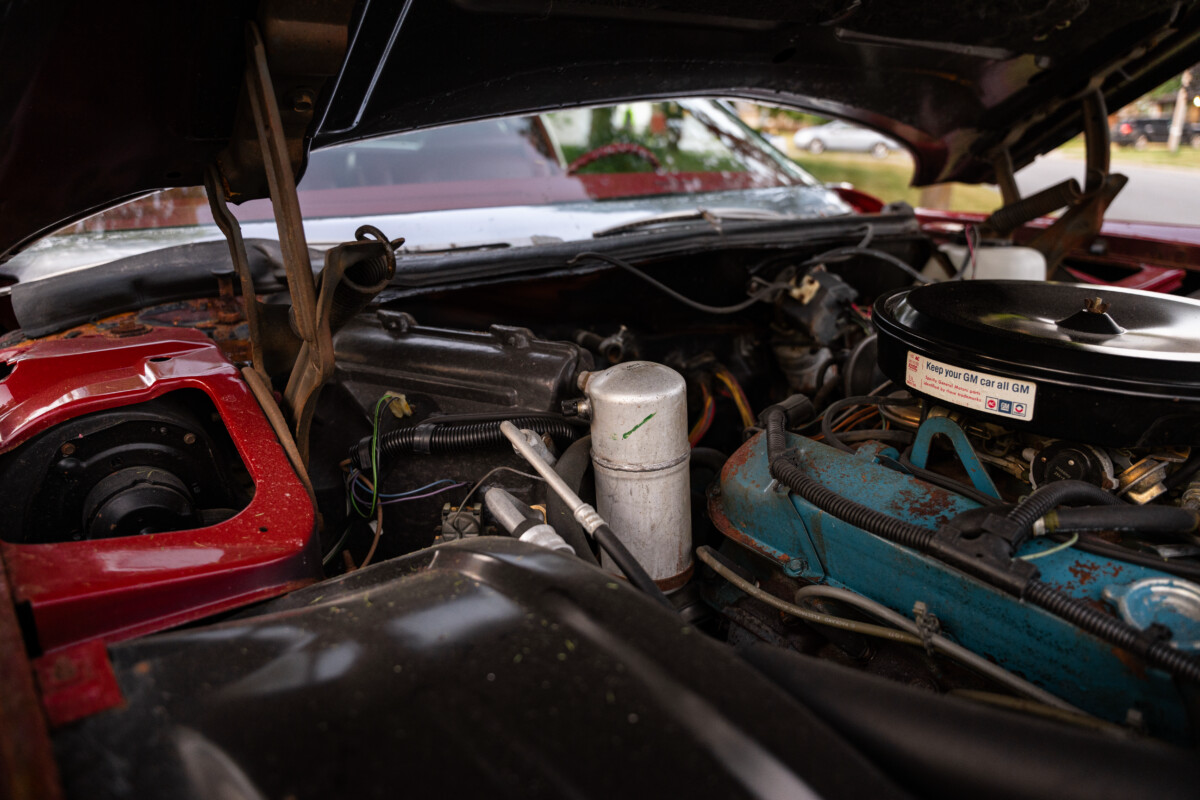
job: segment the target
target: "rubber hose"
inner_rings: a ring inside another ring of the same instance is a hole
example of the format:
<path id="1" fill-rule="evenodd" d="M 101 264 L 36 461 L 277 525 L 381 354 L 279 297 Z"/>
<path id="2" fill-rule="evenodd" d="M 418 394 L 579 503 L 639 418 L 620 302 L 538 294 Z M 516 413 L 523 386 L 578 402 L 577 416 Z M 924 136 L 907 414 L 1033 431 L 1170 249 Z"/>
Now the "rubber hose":
<path id="1" fill-rule="evenodd" d="M 1171 475 L 1163 481 L 1168 490 L 1174 489 L 1188 482 L 1200 469 L 1200 448 L 1194 448 L 1191 456 Z"/>
<path id="2" fill-rule="evenodd" d="M 599 525 L 593 533 L 595 539 L 629 581 L 633 585 L 670 610 L 675 611 L 674 607 L 663 592 L 606 523 Z"/>
<path id="3" fill-rule="evenodd" d="M 1080 505 L 1084 504 L 1115 505 L 1125 505 L 1121 500 L 1108 492 L 1090 483 L 1076 480 L 1064 480 L 1050 483 L 1036 490 L 1007 515 L 1007 519 L 1019 525 L 1021 533 L 1013 545 L 1018 544 L 1029 536 L 1036 521 L 1060 506 L 1069 504 Z"/>
<path id="4" fill-rule="evenodd" d="M 836 390 L 841 382 L 839 375 L 827 375 L 823 380 L 818 390 L 813 397 L 812 403 L 815 407 L 820 408 Z M 831 359 L 828 363 L 833 363 Z"/>
<path id="5" fill-rule="evenodd" d="M 914 436 L 911 432 L 900 430 L 867 429 L 863 430 L 855 430 L 835 433 L 839 441 L 845 444 L 850 444 L 868 441 L 876 441 L 896 445 L 903 447 L 912 444 Z"/>
<path id="6" fill-rule="evenodd" d="M 866 395 L 854 397 L 848 397 L 830 404 L 825 410 L 821 422 L 821 429 L 827 444 L 850 454 L 855 451 L 840 440 L 837 433 L 833 432 L 834 418 L 841 410 L 858 405 L 893 406 L 903 406 L 916 404 L 917 400 L 909 397 L 894 397 Z"/>
<path id="7" fill-rule="evenodd" d="M 909 456 L 911 448 L 900 454 L 899 461 L 900 465 L 912 475 L 926 482 L 968 498 L 984 506 L 994 507 L 1000 505 L 1002 501 L 975 488 L 974 486 L 962 483 L 954 479 L 913 464 Z"/>
<path id="8" fill-rule="evenodd" d="M 1038 580 L 1032 580 L 1027 586 L 1024 599 L 1119 647 L 1140 656 L 1151 665 L 1196 682 L 1200 682 L 1200 659 L 1178 650 L 1163 640 L 1152 640 L 1147 646 L 1147 641 L 1138 630 L 1120 620 L 1087 605 L 1082 601 L 1066 595 Z"/>
<path id="9" fill-rule="evenodd" d="M 1047 188 L 1014 203 L 998 209 L 987 218 L 984 225 L 1000 236 L 1007 236 L 1015 230 L 1030 221 L 1077 202 L 1082 194 L 1078 181 L 1069 179 Z"/>
<path id="10" fill-rule="evenodd" d="M 389 459 L 403 453 L 423 452 L 433 454 L 463 451 L 508 443 L 500 430 L 501 419 L 475 423 L 439 425 L 435 422 L 427 422 L 383 434 L 379 438 L 379 459 L 381 472 Z M 577 438 L 579 430 L 564 420 L 551 417 L 531 417 L 515 417 L 509 421 L 520 428 L 551 435 L 558 443 L 569 443 Z M 372 436 L 365 436 L 351 451 L 351 458 L 357 467 L 364 469 L 370 466 Z"/>
<path id="11" fill-rule="evenodd" d="M 595 505 L 593 485 L 586 479 L 591 466 L 590 451 L 590 436 L 585 435 L 570 445 L 554 465 L 554 469 L 567 483 L 570 488 L 585 501 Z M 579 557 L 595 565 L 599 563 L 589 543 L 585 532 L 566 504 L 557 493 L 550 491 L 546 497 L 547 522 L 570 544 Z"/>
<path id="12" fill-rule="evenodd" d="M 691 450 L 690 459 L 690 464 L 693 469 L 700 467 L 707 468 L 719 477 L 729 457 L 723 452 L 714 448 L 696 447 Z"/>
<path id="13" fill-rule="evenodd" d="M 1048 513 L 1044 518 L 1047 533 L 1065 533 L 1111 531 L 1129 533 L 1157 534 L 1167 536 L 1177 536 L 1195 533 L 1200 525 L 1200 515 L 1191 510 L 1167 506 L 1130 506 L 1112 507 L 1111 506 L 1070 508 Z"/>

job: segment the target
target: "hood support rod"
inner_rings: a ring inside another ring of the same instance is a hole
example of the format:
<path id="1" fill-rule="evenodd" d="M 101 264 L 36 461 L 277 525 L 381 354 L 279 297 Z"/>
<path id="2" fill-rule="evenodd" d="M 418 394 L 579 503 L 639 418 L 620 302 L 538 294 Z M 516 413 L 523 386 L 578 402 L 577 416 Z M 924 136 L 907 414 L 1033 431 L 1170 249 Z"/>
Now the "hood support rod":
<path id="1" fill-rule="evenodd" d="M 300 351 L 284 391 L 284 403 L 292 418 L 296 440 L 302 460 L 307 464 L 309 432 L 319 389 L 333 373 L 334 361 L 332 338 L 329 328 L 318 321 L 317 292 L 307 245 L 294 177 L 281 117 L 267 62 L 266 51 L 256 24 L 250 22 L 247 27 L 247 58 L 246 77 L 247 99 L 257 133 L 278 233 L 285 273 L 292 304 L 291 322 L 302 343 Z"/>
<path id="2" fill-rule="evenodd" d="M 403 241 L 388 242 L 379 231 L 365 227 L 356 232 L 356 241 L 344 243 L 327 251 L 319 282 L 314 278 L 297 191 L 277 98 L 269 70 L 265 47 L 256 23 L 247 24 L 246 98 L 257 137 L 279 236 L 281 254 L 291 301 L 290 324 L 301 344 L 283 393 L 283 408 L 290 418 L 292 430 L 276 430 L 282 442 L 294 439 L 299 473 L 309 461 L 309 434 L 320 390 L 334 372 L 333 319 L 336 308 L 345 311 L 347 293 L 361 303 L 365 294 L 372 297 L 387 284 L 395 270 L 394 248 Z M 205 179 L 215 220 L 228 239 L 233 262 L 239 275 L 252 343 L 252 366 L 261 403 L 272 398 L 260 389 L 270 385 L 265 368 L 263 319 L 266 311 L 257 301 L 239 224 L 226 205 L 227 189 L 216 166 Z M 378 264 L 384 264 L 383 280 L 371 286 L 361 286 L 352 280 L 347 291 L 337 292 L 347 271 L 362 264 L 360 271 L 379 278 Z M 276 428 L 282 418 L 277 409 L 265 409 Z"/>

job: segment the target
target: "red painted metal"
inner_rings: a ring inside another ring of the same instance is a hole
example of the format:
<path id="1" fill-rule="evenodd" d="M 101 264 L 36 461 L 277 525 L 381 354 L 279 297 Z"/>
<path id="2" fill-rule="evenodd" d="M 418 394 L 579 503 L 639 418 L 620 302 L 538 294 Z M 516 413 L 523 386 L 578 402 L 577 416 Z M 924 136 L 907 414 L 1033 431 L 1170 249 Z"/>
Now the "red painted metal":
<path id="1" fill-rule="evenodd" d="M 1185 273 L 1184 270 L 1142 264 L 1138 271 L 1124 278 L 1114 281 L 1105 281 L 1078 269 L 1067 267 L 1066 270 L 1079 281 L 1083 283 L 1099 284 L 1166 293 L 1174 291 L 1182 286 Z"/>
<path id="2" fill-rule="evenodd" d="M 46 719 L 38 699 L 33 670 L 27 655 L 3 563 L 0 559 L 0 798 L 7 800 L 57 800 L 62 794 L 52 746 L 48 733 Z"/>
<path id="3" fill-rule="evenodd" d="M 60 650 L 53 654 L 41 657 L 34 662 L 37 679 L 42 692 L 42 703 L 51 726 L 56 728 L 124 703 L 124 698 L 116 679 L 104 642 L 100 640 L 92 640 Z"/>
<path id="4" fill-rule="evenodd" d="M 0 385 L 0 450 L 7 450 L 54 424 L 86 413 L 141 402 L 178 389 L 198 389 L 206 393 L 218 411 L 256 487 L 251 503 L 233 518 L 209 528 L 124 538 L 36 545 L 0 543 L 17 601 L 29 603 L 40 647 L 47 652 L 96 637 L 112 640 L 148 633 L 289 591 L 319 578 L 320 568 L 314 532 L 315 511 L 261 410 L 236 368 L 221 355 L 218 346 L 197 330 L 154 328 L 128 338 L 113 334 L 34 342 L 0 350 L 0 358 L 12 368 Z"/>
<path id="5" fill-rule="evenodd" d="M 885 205 L 881 199 L 843 183 L 833 185 L 829 187 L 845 202 L 860 213 L 867 214 L 879 213 Z"/>

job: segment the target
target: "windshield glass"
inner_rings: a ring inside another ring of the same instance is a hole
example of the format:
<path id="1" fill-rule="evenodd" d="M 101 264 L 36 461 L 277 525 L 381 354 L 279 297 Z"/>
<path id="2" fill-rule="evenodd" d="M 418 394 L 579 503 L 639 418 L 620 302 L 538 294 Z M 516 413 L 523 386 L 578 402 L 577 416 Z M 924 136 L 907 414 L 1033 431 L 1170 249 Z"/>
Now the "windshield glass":
<path id="1" fill-rule="evenodd" d="M 357 226 L 368 222 L 395 236 L 405 236 L 411 250 L 500 243 L 518 245 L 542 239 L 582 240 L 603 229 L 660 214 L 695 208 L 748 208 L 804 217 L 850 214 L 843 202 L 743 124 L 722 101 L 691 100 L 629 103 L 603 108 L 563 110 L 539 115 L 481 121 L 378 138 L 313 152 L 297 190 L 310 244 L 321 248 L 351 239 Z M 118 206 L 69 227 L 19 255 L 5 268 L 25 280 L 182 242 L 219 238 L 202 187 L 164 190 Z M 259 200 L 232 207 L 247 237 L 277 238 L 269 201 Z"/>

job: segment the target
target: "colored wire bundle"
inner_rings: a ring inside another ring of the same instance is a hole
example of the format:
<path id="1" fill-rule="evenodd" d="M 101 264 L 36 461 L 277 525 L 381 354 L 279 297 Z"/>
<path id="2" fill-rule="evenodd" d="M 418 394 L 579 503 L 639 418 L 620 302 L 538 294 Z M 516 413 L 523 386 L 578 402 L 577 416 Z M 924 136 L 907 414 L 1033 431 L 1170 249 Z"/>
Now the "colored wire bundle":
<path id="1" fill-rule="evenodd" d="M 373 498 L 378 505 L 388 505 L 431 497 L 467 485 L 466 482 L 443 478 L 416 489 L 398 493 L 379 493 L 374 491 L 372 482 L 356 470 L 351 472 L 349 482 L 352 503 L 356 503 L 356 508 L 363 517 L 369 516 L 358 509 L 357 503 L 368 504 Z"/>
<path id="2" fill-rule="evenodd" d="M 755 418 L 751 410 L 750 404 L 741 386 L 729 371 L 722 366 L 714 372 L 714 376 L 727 388 L 740 414 L 743 427 L 747 428 L 755 426 Z"/>
<path id="3" fill-rule="evenodd" d="M 351 504 L 356 512 L 364 518 L 370 518 L 376 511 L 379 481 L 378 476 L 378 444 L 380 415 L 383 405 L 393 397 L 390 393 L 386 393 L 376 402 L 372 416 L 371 457 L 370 461 L 371 469 L 371 476 L 368 483 L 370 495 L 363 502 L 369 501 L 369 508 L 365 511 L 359 507 L 356 492 L 351 489 L 350 494 Z M 357 485 L 358 474 L 355 475 L 349 486 L 353 487 Z"/>
<path id="4" fill-rule="evenodd" d="M 711 427 L 715 414 L 715 402 L 707 386 L 701 381 L 700 386 L 703 399 L 701 415 L 689 433 L 688 440 L 691 447 L 696 447 Z"/>

